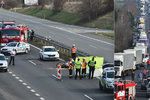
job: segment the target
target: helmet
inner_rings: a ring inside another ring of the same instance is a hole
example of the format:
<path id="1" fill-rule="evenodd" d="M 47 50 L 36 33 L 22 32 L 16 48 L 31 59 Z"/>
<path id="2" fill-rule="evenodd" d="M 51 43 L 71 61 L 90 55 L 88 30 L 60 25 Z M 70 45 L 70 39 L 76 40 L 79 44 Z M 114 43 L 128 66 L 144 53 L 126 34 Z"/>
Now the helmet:
<path id="1" fill-rule="evenodd" d="M 75 47 L 75 44 L 73 44 L 73 47 Z"/>

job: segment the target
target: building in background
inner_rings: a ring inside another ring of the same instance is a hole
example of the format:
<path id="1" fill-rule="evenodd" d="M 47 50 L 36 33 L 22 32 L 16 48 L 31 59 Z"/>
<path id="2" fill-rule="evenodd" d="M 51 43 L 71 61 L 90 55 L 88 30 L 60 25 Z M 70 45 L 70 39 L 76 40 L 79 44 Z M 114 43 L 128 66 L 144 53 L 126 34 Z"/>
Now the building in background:
<path id="1" fill-rule="evenodd" d="M 24 5 L 38 5 L 38 0 L 24 0 Z"/>

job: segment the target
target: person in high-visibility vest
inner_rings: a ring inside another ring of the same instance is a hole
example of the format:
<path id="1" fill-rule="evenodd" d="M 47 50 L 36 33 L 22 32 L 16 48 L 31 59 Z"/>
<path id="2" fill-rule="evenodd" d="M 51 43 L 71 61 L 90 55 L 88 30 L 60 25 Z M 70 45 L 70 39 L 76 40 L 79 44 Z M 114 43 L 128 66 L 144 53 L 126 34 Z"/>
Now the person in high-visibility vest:
<path id="1" fill-rule="evenodd" d="M 69 78 L 72 78 L 73 74 L 74 65 L 74 61 L 71 57 L 68 62 L 68 66 L 69 74 Z"/>
<path id="2" fill-rule="evenodd" d="M 76 60 L 76 56 L 77 48 L 76 49 L 75 45 L 74 43 L 71 49 L 71 56 L 74 61 Z"/>
<path id="3" fill-rule="evenodd" d="M 81 80 L 81 74 L 80 76 L 81 72 L 80 73 L 81 69 L 81 63 L 79 57 L 75 63 L 76 75 L 75 73 L 75 78 L 76 80 L 79 72 L 79 76 Z"/>
<path id="4" fill-rule="evenodd" d="M 88 63 L 89 69 L 89 79 L 93 79 L 95 69 L 96 61 L 94 61 L 94 58 L 96 57 L 92 57 L 92 61 L 91 59 Z"/>
<path id="5" fill-rule="evenodd" d="M 81 64 L 82 64 L 82 77 L 86 77 L 86 69 L 87 63 L 85 59 L 83 57 L 83 60 Z"/>

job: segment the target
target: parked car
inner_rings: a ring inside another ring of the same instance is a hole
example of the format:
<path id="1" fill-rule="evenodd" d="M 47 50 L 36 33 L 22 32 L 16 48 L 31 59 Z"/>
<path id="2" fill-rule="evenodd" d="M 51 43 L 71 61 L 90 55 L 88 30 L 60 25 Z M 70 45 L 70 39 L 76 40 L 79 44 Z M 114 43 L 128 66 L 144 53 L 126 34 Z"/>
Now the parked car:
<path id="1" fill-rule="evenodd" d="M 59 60 L 59 54 L 57 49 L 53 46 L 43 46 L 41 51 L 39 52 L 39 56 L 41 60 L 54 60 L 52 59 L 56 60 Z"/>
<path id="2" fill-rule="evenodd" d="M 4 54 L 0 54 L 0 70 L 3 71 L 7 72 L 8 70 L 8 63 L 6 58 Z"/>
<path id="3" fill-rule="evenodd" d="M 30 45 L 28 43 L 22 42 L 11 42 L 9 43 L 5 46 L 1 48 L 1 53 L 4 53 L 2 54 L 8 55 L 10 52 L 11 51 L 14 49 L 17 55 L 17 53 L 28 53 L 30 50 Z"/>

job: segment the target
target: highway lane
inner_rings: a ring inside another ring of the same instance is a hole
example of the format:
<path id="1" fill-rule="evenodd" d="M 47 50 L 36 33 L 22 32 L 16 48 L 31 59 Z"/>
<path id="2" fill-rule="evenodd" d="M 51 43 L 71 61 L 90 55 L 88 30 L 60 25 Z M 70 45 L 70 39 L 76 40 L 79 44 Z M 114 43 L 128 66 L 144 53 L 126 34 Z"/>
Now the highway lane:
<path id="1" fill-rule="evenodd" d="M 30 53 L 30 54 L 21 55 L 17 55 L 16 58 L 16 66 L 10 66 L 9 70 L 17 76 L 21 78 L 23 81 L 24 82 L 31 87 L 32 87 L 32 89 L 46 100 L 68 100 L 69 97 L 69 100 L 90 100 L 89 98 L 91 98 L 91 100 L 100 100 L 100 99 L 111 100 L 113 99 L 113 94 L 111 93 L 104 92 L 99 90 L 98 84 L 98 80 L 97 79 L 91 80 L 85 79 L 81 80 L 69 79 L 67 76 L 68 72 L 67 70 L 63 70 L 63 80 L 61 81 L 57 81 L 55 77 L 52 76 L 55 75 L 56 75 L 56 63 L 57 65 L 58 61 L 40 61 L 38 58 L 38 53 L 39 51 L 33 48 L 30 49 L 32 49 Z M 17 86 L 17 85 L 13 87 L 16 88 Z M 28 100 L 30 99 L 25 99 Z"/>
<path id="2" fill-rule="evenodd" d="M 13 77 L 13 74 L 7 73 L 2 73 L 1 71 L 0 76 L 0 100 L 40 100 L 40 98 L 32 93 L 31 93 L 29 89 L 28 89 L 23 85 L 21 84 L 24 82 L 19 82 L 19 79 L 16 79 L 14 75 Z"/>
<path id="3" fill-rule="evenodd" d="M 18 23 L 23 23 L 29 26 L 33 29 L 34 29 L 37 34 L 44 36 L 49 36 L 53 39 L 57 41 L 65 44 L 66 45 L 71 47 L 71 46 L 74 42 L 80 51 L 81 50 L 88 53 L 92 55 L 99 56 L 104 56 L 107 62 L 111 62 L 113 61 L 113 57 L 114 47 L 113 43 L 108 42 L 106 41 L 107 39 L 105 41 L 103 40 L 97 39 L 77 33 L 73 32 L 73 28 L 72 31 L 67 29 L 68 26 L 69 28 L 69 25 L 60 24 L 53 22 L 37 18 L 29 16 L 16 13 L 9 12 L 1 9 L 0 12 L 0 19 L 3 20 L 14 20 Z M 70 26 L 73 27 L 77 27 L 75 26 Z"/>

